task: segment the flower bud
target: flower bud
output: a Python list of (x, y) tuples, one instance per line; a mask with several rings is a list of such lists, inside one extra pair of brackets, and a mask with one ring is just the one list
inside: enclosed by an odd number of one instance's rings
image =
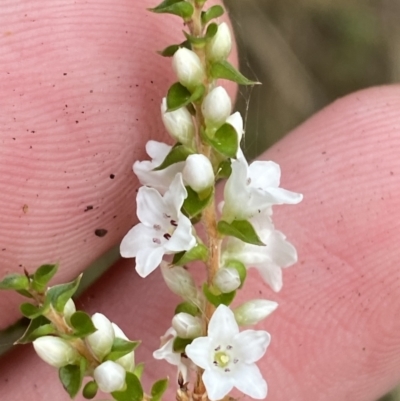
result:
[(233, 310), (236, 320), (239, 325), (253, 325), (258, 323), (271, 314), (279, 305), (275, 302), (262, 299), (257, 299), (246, 302)]
[(197, 299), (197, 289), (194, 281), (191, 275), (187, 270), (180, 266), (175, 266), (170, 268), (166, 262), (161, 262), (161, 271), (166, 284), (171, 291), (177, 295), (187, 300)]
[(235, 113), (231, 115), (226, 119), (226, 123), (228, 123), (234, 127), (237, 133), (238, 137), (238, 142), (240, 143), (244, 132), (243, 125), (243, 119), (240, 113), (239, 112), (235, 112)]
[(58, 337), (50, 336), (43, 336), (33, 341), (33, 345), (36, 352), (40, 358), (50, 365), (54, 367), (58, 368), (75, 363), (79, 359), (79, 355), (77, 351), (66, 341)]
[(96, 367), (93, 373), (93, 376), (100, 390), (104, 392), (109, 393), (123, 389), (125, 383), (125, 379), (126, 373), (124, 368), (118, 364), (112, 361), (107, 361)]
[(193, 89), (197, 86), (203, 83), (205, 76), (204, 69), (200, 59), (196, 53), (186, 48), (179, 48), (175, 53), (173, 57), (172, 64), (173, 69), (177, 76), (180, 83), (189, 89)]
[(218, 26), (218, 31), (208, 44), (207, 47), (207, 57), (211, 62), (215, 62), (225, 60), (229, 55), (231, 51), (232, 47), (232, 40), (230, 30), (227, 24), (224, 22)]
[(212, 165), (209, 159), (205, 156), (201, 154), (192, 154), (187, 157), (185, 165), (183, 171), (182, 170), (183, 179), (193, 190), (197, 192), (201, 192), (213, 186), (215, 178)]
[(202, 105), (202, 110), (206, 123), (207, 127), (215, 127), (217, 128), (223, 124), (229, 116), (231, 112), (232, 106), (231, 100), (228, 94), (224, 88), (220, 86), (218, 86), (211, 91), (204, 99)]
[(172, 320), (172, 326), (176, 331), (178, 336), (185, 339), (190, 339), (198, 337), (202, 335), (202, 323), (200, 319), (191, 315), (187, 313), (182, 312), (175, 315)]
[(93, 333), (86, 337), (86, 341), (95, 356), (101, 361), (111, 350), (115, 337), (114, 330), (111, 323), (107, 317), (100, 313), (97, 313), (92, 316), (92, 321), (97, 330)]
[(70, 298), (65, 305), (63, 312), (63, 314), (64, 318), (68, 325), (69, 323), (70, 325), (70, 319), (72, 315), (76, 312), (76, 308), (72, 298)]
[[(116, 360), (115, 362), (122, 366), (125, 370), (129, 372), (133, 372), (134, 370), (135, 365), (134, 358), (134, 351), (131, 352)], [(123, 332), (116, 324), (112, 323), (112, 326), (114, 330), (115, 338), (118, 338), (123, 339), (129, 341), (128, 337), (123, 333)]]
[(237, 270), (228, 266), (227, 268), (222, 268), (218, 270), (214, 278), (213, 284), (223, 293), (228, 293), (233, 291), (237, 289), (241, 284), (240, 276)]

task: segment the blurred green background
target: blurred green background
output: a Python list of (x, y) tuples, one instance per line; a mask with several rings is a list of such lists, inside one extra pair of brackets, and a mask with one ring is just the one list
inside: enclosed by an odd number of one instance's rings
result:
[[(260, 81), (264, 85), (251, 88), (240, 88), (237, 106), (246, 120), (246, 133), (245, 146), (247, 155), (252, 159), (311, 115), (334, 100), (351, 92), (372, 86), (400, 81), (400, 0), (224, 0), (229, 10), (239, 46), (241, 71), (250, 78)], [(21, 324), (0, 334), (0, 355), (21, 332)], [(99, 274), (118, 259), (118, 250), (112, 250), (93, 266), (91, 270)], [(378, 401), (400, 401), (399, 388)], [(85, 274), (86, 281), (91, 280), (91, 274)]]

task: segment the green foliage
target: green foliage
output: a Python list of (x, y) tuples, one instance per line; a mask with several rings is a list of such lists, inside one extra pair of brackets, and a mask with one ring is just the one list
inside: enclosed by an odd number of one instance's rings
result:
[(194, 10), (193, 5), (188, 2), (180, 0), (165, 0), (154, 8), (150, 8), (149, 11), (156, 13), (166, 13), (176, 15), (182, 18), (186, 21), (189, 21), (193, 14)]
[(144, 368), (144, 363), (140, 363), (136, 365), (134, 369), (133, 374), (135, 374), (140, 380), (142, 375), (143, 374)]
[(200, 85), (194, 89), (192, 93), (184, 86), (180, 83), (176, 81), (169, 89), (167, 95), (167, 111), (173, 111), (178, 109), (182, 107), (188, 106), (189, 104), (198, 100), (204, 95), (205, 89), (204, 85)]
[(236, 290), (229, 293), (225, 293), (215, 294), (205, 282), (203, 285), (203, 292), (207, 300), (212, 304), (217, 307), (222, 304), (228, 306), (230, 305), (234, 298), (236, 294)]
[(216, 34), (218, 30), (218, 24), (214, 23), (210, 23), (212, 24), (209, 24), (206, 30), (205, 38), (208, 40), (212, 39)]
[(173, 345), (173, 351), (181, 353), (185, 351), (186, 346), (190, 344), (193, 340), (194, 339), (185, 339), (178, 337), (177, 336), (174, 340)]
[(14, 274), (9, 274), (4, 277), (2, 281), (0, 281), (0, 290), (28, 290), (29, 286), (29, 280), (27, 276), (26, 275)]
[(164, 50), (157, 52), (164, 57), (172, 57), (179, 48), (184, 47), (190, 50), (191, 50), (191, 46), (188, 40), (185, 41), (179, 44), (174, 44), (167, 47)]
[(197, 306), (190, 302), (186, 301), (177, 305), (177, 306), (175, 309), (174, 314), (177, 314), (183, 312), (183, 313), (187, 313), (193, 316), (195, 316), (199, 315), (200, 310), (199, 309)]
[(199, 194), (190, 187), (186, 185), (186, 188), (188, 195), (184, 202), (183, 207), (183, 211), (189, 218), (193, 218), (203, 211), (205, 207), (209, 204), (214, 194), (213, 189), (210, 192), (204, 199), (201, 199)]
[(238, 135), (235, 129), (231, 124), (225, 123), (216, 131), (212, 138), (206, 135), (203, 135), (203, 139), (207, 142), (218, 152), (224, 156), (235, 159), (239, 146)]
[(91, 399), (95, 397), (97, 393), (98, 389), (98, 386), (96, 382), (95, 381), (94, 381), (87, 382), (82, 391), (82, 395), (87, 399)]
[(184, 161), (186, 160), (188, 156), (194, 153), (193, 150), (186, 146), (184, 145), (178, 144), (172, 148), (160, 166), (157, 167), (153, 170), (156, 171), (162, 170), (173, 164)]
[(135, 374), (128, 372), (126, 374), (126, 386), (125, 390), (121, 391), (116, 391), (111, 393), (115, 400), (120, 401), (142, 401), (143, 397), (143, 389), (139, 379)]
[(188, 251), (186, 251), (180, 252), (174, 255), (173, 262), (174, 265), (182, 266), (190, 262), (197, 260), (207, 261), (208, 255), (208, 248), (199, 242), (197, 245)]
[(71, 317), (70, 318), (70, 322), (71, 326), (75, 329), (74, 335), (80, 338), (86, 337), (87, 336), (95, 332), (96, 328), (93, 323), (89, 315), (86, 313), (82, 311), (78, 311), (74, 313), (73, 313)]
[(59, 369), (59, 377), (62, 384), (64, 388), (72, 399), (75, 397), (79, 391), (81, 387), (86, 368), (86, 360), (82, 357), (80, 365), (67, 365)]
[(26, 344), (31, 342), (38, 338), (46, 335), (55, 334), (57, 329), (52, 325), (50, 321), (43, 316), (40, 316), (30, 321), (29, 325), (22, 337), (17, 340), (15, 344)]
[(134, 350), (139, 346), (140, 342), (138, 341), (132, 341), (126, 340), (119, 338), (115, 338), (110, 352), (106, 357), (105, 360), (108, 360), (115, 361), (120, 358), (126, 355)]
[(228, 236), (232, 236), (237, 238), (244, 242), (249, 243), (255, 245), (264, 246), (266, 245), (262, 242), (254, 228), (250, 222), (246, 220), (235, 220), (231, 223), (222, 220), (218, 222), (217, 228), (219, 232), (224, 235)]
[(252, 85), (261, 84), (258, 82), (252, 81), (248, 79), (242, 74), (233, 66), (229, 62), (224, 60), (225, 61), (220, 61), (212, 64), (211, 69), (211, 76), (215, 79), (224, 79), (232, 81), (237, 83), (241, 85)]
[(224, 267), (229, 268), (234, 268), (238, 273), (240, 278), (241, 284), (238, 288), (242, 288), (246, 279), (247, 275), (247, 270), (245, 266), (242, 262), (235, 260), (230, 260), (226, 263), (225, 263)]
[(58, 265), (46, 264), (41, 266), (40, 266), (36, 271), (33, 276), (32, 285), (33, 290), (34, 290), (39, 293), (43, 293), (46, 289), (48, 284), (51, 279), (56, 273), (58, 269)]
[(167, 389), (168, 387), (168, 378), (164, 379), (162, 379), (155, 382), (152, 387), (151, 390), (151, 401), (160, 401), (163, 395)]
[(213, 19), (221, 17), (224, 13), (224, 11), (223, 7), (219, 5), (214, 5), (216, 6), (213, 6), (207, 10), (203, 12), (202, 11), (201, 18), (203, 25), (205, 25)]
[(24, 303), (20, 305), (20, 310), (22, 314), (26, 317), (30, 319), (34, 319), (42, 315), (48, 310), (49, 306), (49, 302), (45, 302), (44, 306), (38, 307), (30, 303)]
[(223, 178), (229, 178), (232, 172), (231, 164), (231, 160), (229, 159), (227, 160), (223, 160), (218, 166), (216, 176), (216, 180)]
[(66, 303), (74, 294), (78, 288), (82, 275), (81, 273), (74, 281), (64, 284), (57, 285), (52, 287), (48, 290), (46, 295), (57, 312), (63, 312)]

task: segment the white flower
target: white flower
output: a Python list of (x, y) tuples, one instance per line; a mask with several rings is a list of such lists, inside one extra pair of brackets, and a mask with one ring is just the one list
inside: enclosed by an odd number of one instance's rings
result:
[(226, 183), (224, 191), (224, 198), (225, 202), (222, 211), (222, 218), (230, 223), (233, 220), (245, 220), (258, 214), (276, 204), (298, 204), (304, 197), (300, 194), (289, 191), (279, 187), (281, 174), (279, 165), (271, 161), (255, 161), (249, 166), (244, 157), (240, 157), (236, 160), (232, 160), (232, 173)]
[(229, 293), (237, 289), (241, 284), (240, 277), (238, 271), (234, 268), (228, 267), (226, 268), (220, 268), (215, 275), (213, 283), (222, 293)]
[(141, 277), (145, 277), (157, 268), (161, 262), (164, 254), (173, 254), (182, 251), (190, 250), (196, 243), (196, 239), (192, 233), (192, 225), (190, 221), (180, 210), (187, 193), (182, 180), (182, 174), (178, 173), (175, 177), (166, 193), (163, 197), (155, 189), (146, 187), (141, 187), (138, 192), (137, 199), (137, 215), (141, 223), (133, 227), (126, 235), (122, 241), (120, 248), (121, 255), (127, 258), (132, 257), (136, 257), (136, 270)]
[(184, 312), (182, 312), (175, 315), (172, 320), (172, 326), (175, 330), (180, 338), (189, 339), (199, 337), (202, 333), (202, 322), (200, 318), (196, 317)]
[(279, 305), (275, 302), (263, 299), (256, 299), (254, 300), (248, 301), (233, 310), (234, 315), (236, 320), (239, 325), (254, 325), (258, 323), (264, 319), (272, 313)]
[(153, 187), (162, 194), (166, 192), (177, 173), (181, 172), (184, 166), (185, 162), (178, 162), (162, 170), (156, 171), (152, 171), (156, 168), (161, 165), (161, 164), (172, 148), (173, 147), (164, 143), (151, 140), (146, 143), (146, 153), (151, 157), (152, 161), (136, 161), (133, 166), (133, 170), (142, 185)]
[(153, 352), (153, 357), (158, 360), (165, 359), (169, 363), (178, 367), (178, 373), (182, 376), (184, 383), (188, 383), (188, 365), (187, 361), (183, 360), (181, 354), (173, 351), (173, 343), (177, 335), (176, 331), (172, 327), (167, 330), (163, 337), (161, 337), (161, 341), (162, 345), (159, 349)]
[(64, 319), (67, 324), (70, 325), (70, 319), (72, 315), (76, 312), (76, 308), (73, 300), (70, 298), (65, 305), (63, 312)]
[(207, 127), (213, 127), (217, 128), (225, 123), (230, 114), (232, 109), (232, 105), (231, 100), (227, 92), (222, 86), (218, 86), (211, 91), (204, 99), (202, 105), (202, 110), (206, 123)]
[(218, 30), (215, 35), (207, 45), (207, 55), (209, 60), (213, 62), (224, 60), (228, 57), (231, 51), (232, 47), (232, 40), (230, 30), (227, 24), (224, 22), (218, 26)]
[(93, 333), (86, 337), (86, 341), (94, 355), (101, 361), (111, 350), (115, 337), (114, 330), (110, 321), (107, 317), (100, 313), (95, 313), (92, 317), (92, 321), (97, 330)]
[(51, 366), (59, 368), (67, 365), (76, 363), (79, 358), (78, 352), (66, 341), (60, 338), (51, 336), (43, 336), (33, 341), (33, 345), (36, 352), (40, 358)]
[(125, 379), (126, 373), (124, 368), (118, 364), (112, 361), (106, 361), (94, 369), (93, 376), (100, 390), (104, 392), (109, 393), (116, 391), (122, 390), (125, 385)]
[(169, 267), (168, 263), (162, 261), (161, 266), (161, 271), (166, 284), (171, 291), (176, 294), (189, 301), (197, 299), (198, 295), (198, 291), (196, 285), (192, 276), (189, 271), (184, 268), (180, 266)]
[(270, 342), (270, 335), (265, 331), (246, 330), (239, 333), (239, 328), (232, 311), (226, 305), (220, 305), (216, 310), (210, 320), (208, 328), (208, 336), (196, 338), (193, 342), (186, 347), (185, 351), (188, 357), (198, 366), (204, 370), (202, 378), (207, 391), (208, 397), (211, 401), (221, 400), (235, 387), (243, 393), (255, 399), (264, 399), (267, 394), (267, 384), (263, 378), (259, 369), (255, 363), (264, 355)]
[(167, 103), (166, 98), (163, 98), (161, 106), (161, 110), (162, 118), (164, 125), (169, 134), (176, 140), (181, 143), (190, 147), (194, 146), (193, 145), (193, 141), (195, 133), (195, 128), (192, 117), (187, 108), (186, 107), (182, 107), (176, 110), (167, 113)]
[(252, 245), (241, 241), (233, 237), (229, 237), (223, 245), (222, 260), (228, 260), (232, 259), (240, 261), (248, 268), (253, 267), (257, 269), (266, 283), (270, 285), (273, 290), (277, 292), (282, 288), (282, 272), (281, 268), (289, 267), (297, 262), (297, 253), (295, 247), (287, 241), (284, 234), (274, 229), (272, 223), (267, 224), (267, 221), (263, 221), (263, 228), (258, 228), (256, 221), (252, 220), (253, 225), (257, 230), (258, 235), (265, 246)]
[(197, 86), (203, 83), (205, 76), (204, 70), (200, 59), (196, 53), (186, 48), (179, 48), (175, 53), (172, 60), (172, 65), (173, 69), (177, 76), (180, 83), (184, 86), (190, 89), (194, 89)]
[[(125, 370), (129, 372), (133, 372), (135, 367), (134, 351), (133, 351), (129, 353), (116, 360), (115, 362), (122, 366)], [(114, 323), (112, 323), (113, 331), (114, 329), (115, 338), (118, 338), (129, 341), (128, 337), (127, 337), (121, 329)]]
[(209, 159), (205, 156), (201, 154), (192, 154), (187, 157), (185, 165), (182, 172), (184, 181), (191, 187), (194, 191), (199, 192), (203, 191), (213, 186), (215, 177), (212, 165)]

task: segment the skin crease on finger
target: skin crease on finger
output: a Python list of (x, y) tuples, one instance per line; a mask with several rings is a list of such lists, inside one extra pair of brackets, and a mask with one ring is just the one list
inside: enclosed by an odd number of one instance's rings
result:
[[(298, 248), (299, 263), (284, 271), (284, 289), (278, 294), (272, 293), (253, 270), (246, 286), (247, 298), (261, 297), (278, 301), (280, 305), (277, 311), (258, 327), (272, 333), (272, 343), (260, 365), (269, 385), (269, 401), (310, 401), (374, 401), (397, 384), (400, 378), (400, 294), (399, 251), (400, 231), (398, 200), (400, 193), (400, 160), (397, 155), (400, 144), (400, 86), (369, 89), (339, 100), (313, 117), (264, 154), (262, 158), (279, 162), (283, 172), (282, 186), (305, 194), (302, 205), (275, 207), (274, 222)], [(152, 360), (151, 352), (159, 346), (159, 338), (170, 325), (170, 320), (177, 300), (167, 292), (158, 271), (143, 280), (137, 281), (132, 260), (126, 260), (114, 267), (83, 297), (82, 304), (89, 312), (99, 311), (109, 316), (132, 338), (146, 340), (137, 353), (137, 360), (147, 364), (147, 382), (168, 375), (173, 379), (169, 366)], [(21, 347), (4, 358), (0, 366), (4, 373), (0, 377), (1, 395), (10, 401), (28, 398), (33, 401), (68, 400), (55, 378), (55, 370), (38, 360), (31, 350)], [(167, 399), (173, 399), (172, 391)]]
[[(146, 159), (145, 144), (150, 138), (171, 142), (162, 126), (160, 115), (161, 99), (175, 79), (168, 59), (159, 56), (155, 51), (182, 40), (183, 25), (177, 17), (152, 14), (145, 9), (158, 4), (152, 0), (138, 1), (93, 0), (81, 2), (48, 0), (39, 2), (3, 0), (0, 12), (0, 24), (4, 32), (0, 54), (4, 76), (0, 84), (0, 188), (1, 192), (0, 205), (1, 224), (0, 231), (1, 277), (10, 272), (32, 271), (43, 263), (60, 263), (60, 270), (55, 282), (64, 282), (74, 278), (91, 263), (119, 242), (136, 221), (135, 200), (138, 183), (132, 171), (133, 161)], [(0, 292), (0, 331), (20, 318), (19, 309), (20, 297), (15, 294)], [(235, 88), (231, 85), (227, 87), (233, 95)]]
[[(400, 380), (400, 307), (399, 252), (400, 230), (398, 200), (400, 193), (400, 116), (400, 87), (371, 89), (340, 100), (316, 115), (262, 156), (282, 164), (282, 187), (304, 193), (305, 199), (299, 206), (275, 207), (275, 223), (298, 248), (299, 263), (284, 272), (284, 287), (280, 294), (272, 294), (253, 271), (247, 285), (248, 297), (265, 297), (279, 302), (279, 309), (259, 327), (272, 332), (272, 342), (262, 363), (262, 370), (269, 384), (269, 401), (306, 401), (374, 401)], [(78, 12), (72, 3), (65, 6), (36, 10), (26, 2), (10, 16), (5, 10), (11, 9), (11, 1), (0, 14), (16, 52), (26, 61), (14, 81), (2, 80), (1, 102), (7, 105), (3, 118), (1, 157), (2, 181), (2, 241), (10, 244), (12, 252), (4, 251), (3, 261), (9, 270), (19, 264), (35, 265), (43, 262), (45, 250), (69, 266), (76, 265), (81, 269), (91, 261), (87, 251), (103, 253), (121, 234), (83, 241), (97, 226), (96, 216), (103, 222), (111, 222), (113, 215), (101, 208), (90, 220), (82, 221), (87, 214), (77, 212), (93, 202), (93, 190), (98, 201), (107, 196), (107, 205), (125, 213), (119, 222), (123, 236), (123, 224), (130, 226), (134, 220), (132, 160), (143, 157), (142, 148), (150, 133), (161, 137), (159, 124), (154, 122), (161, 97), (171, 77), (159, 74), (161, 61), (148, 49), (161, 48), (173, 34), (161, 31), (159, 21), (138, 13), (147, 2), (132, 6), (128, 2), (112, 7), (101, 1)], [(132, 260), (114, 267), (84, 298), (81, 305), (91, 313), (98, 311), (106, 314), (132, 338), (146, 340), (137, 353), (137, 360), (146, 362), (149, 381), (172, 373), (167, 367), (152, 360), (151, 353), (159, 344), (159, 337), (169, 326), (176, 299), (168, 295), (158, 271), (143, 281), (136, 276)], [(56, 379), (57, 371), (35, 357), (30, 346), (20, 346), (0, 361), (0, 394), (5, 400), (62, 401), (69, 399)], [(80, 46), (79, 59), (91, 73), (84, 77), (74, 66), (78, 56), (68, 56), (69, 52), (78, 52), (59, 41), (57, 49), (50, 49), (46, 35), (75, 35), (69, 42)], [(92, 12), (105, 23), (104, 38), (100, 41), (90, 28), (79, 30)], [(35, 25), (45, 16), (41, 38), (46, 50), (31, 50)], [(129, 31), (133, 21), (143, 30), (153, 27), (156, 38), (139, 39)], [(134, 61), (148, 53), (148, 75), (138, 75)], [(62, 189), (71, 167), (70, 178), (79, 190), (70, 199)], [(39, 189), (40, 208), (35, 218), (35, 193), (24, 195), (23, 188)], [(119, 16), (118, 32), (107, 28), (111, 11)], [(1, 293), (0, 323), (11, 309)], [(43, 64), (33, 67), (31, 61), (53, 55), (54, 65)], [(2, 57), (8, 67), (17, 61), (6, 53)], [(50, 218), (54, 204), (60, 211), (54, 224)], [(82, 138), (96, 141), (89, 153)], [(57, 248), (48, 250), (49, 238), (55, 237)], [(12, 139), (12, 132), (24, 133), (24, 140)], [(43, 150), (29, 157), (29, 145)], [(147, 129), (139, 139), (132, 137), (139, 128)], [(93, 161), (93, 152), (97, 147), (102, 157)], [(51, 162), (67, 171), (46, 168)], [(130, 95), (137, 83), (144, 91)], [(132, 40), (137, 42), (138, 53), (132, 54)], [(111, 173), (116, 175), (109, 190), (107, 184)], [(52, 95), (52, 84), (59, 85), (57, 95)], [(159, 90), (149, 81), (151, 75), (160, 86)], [(90, 114), (86, 122), (74, 116)], [(99, 56), (106, 67), (92, 61)], [(135, 104), (137, 97), (145, 98), (145, 103)], [(31, 172), (31, 184), (26, 184), (27, 172)], [(79, 107), (90, 103), (90, 112)], [(28, 204), (28, 213), (21, 213), (24, 204)], [(57, 128), (56, 119), (61, 120), (63, 129)], [(21, 165), (17, 164), (14, 154), (20, 155)], [(32, 88), (30, 93), (25, 90), (29, 80)], [(119, 187), (115, 184), (120, 178), (125, 183)], [(131, 35), (127, 41), (120, 30)], [(126, 83), (116, 90), (118, 80)], [(50, 231), (54, 237), (40, 237)], [(47, 249), (35, 249), (37, 242)], [(61, 28), (54, 21), (65, 21)], [(84, 122), (90, 126), (79, 131)], [(24, 218), (35, 219), (16, 224)], [(80, 149), (81, 155), (77, 160), (76, 149)], [(38, 136), (41, 128), (47, 135)], [(60, 103), (60, 98), (68, 99), (67, 103)], [(77, 146), (67, 148), (74, 140)], [(99, 96), (88, 101), (90, 95)]]

